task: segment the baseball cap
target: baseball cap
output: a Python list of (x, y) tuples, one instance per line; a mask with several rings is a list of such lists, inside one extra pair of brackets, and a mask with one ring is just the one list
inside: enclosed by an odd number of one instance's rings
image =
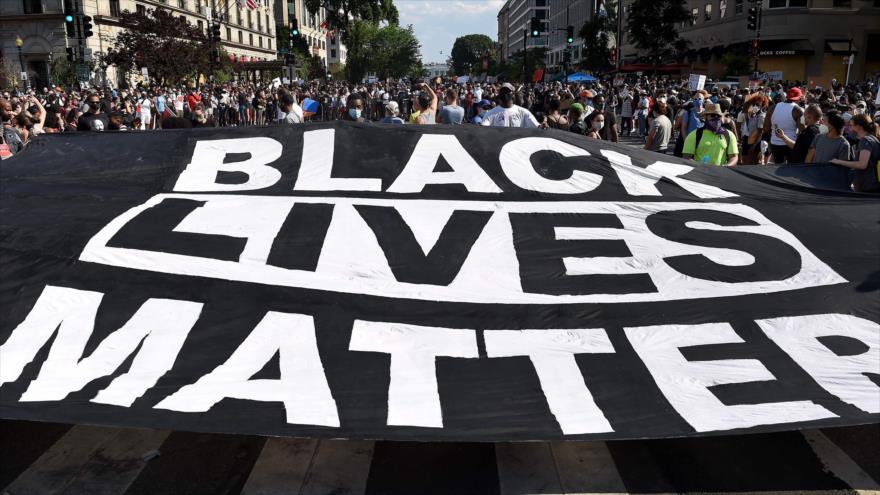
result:
[(385, 104), (385, 108), (386, 112), (389, 112), (395, 115), (399, 114), (399, 106), (397, 102), (395, 101), (389, 101), (389, 102)]
[(570, 106), (570, 110), (573, 110), (579, 112), (577, 113), (582, 113), (584, 112), (584, 108), (582, 104), (578, 103), (572, 103)]
[(477, 104), (478, 106), (482, 108), (486, 108), (491, 107), (491, 103), (490, 101), (486, 99), (481, 99)]
[(789, 89), (787, 93), (787, 100), (792, 101), (799, 100), (803, 95), (803, 93), (801, 89), (797, 87), (792, 87), (794, 88)]
[(512, 84), (508, 83), (504, 83), (501, 85), (501, 89), (507, 89), (512, 92), (516, 91), (515, 90), (514, 86)]

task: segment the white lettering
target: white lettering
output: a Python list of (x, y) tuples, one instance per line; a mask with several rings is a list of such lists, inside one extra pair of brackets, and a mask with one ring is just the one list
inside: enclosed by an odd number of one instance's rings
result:
[(633, 165), (629, 156), (612, 150), (601, 150), (601, 154), (606, 157), (618, 176), (627, 193), (634, 196), (662, 196), (655, 184), (663, 178), (667, 178), (695, 196), (703, 199), (736, 197), (737, 195), (717, 187), (681, 178), (680, 176), (694, 171), (694, 167), (686, 165), (663, 162), (657, 162), (645, 168)]
[[(318, 350), (312, 316), (269, 311), (252, 332), (233, 353), (227, 361), (193, 384), (185, 386), (159, 403), (154, 408), (186, 412), (204, 412), (225, 398), (272, 402), (276, 401), (284, 404), (287, 422), (293, 424), (305, 424), (339, 427), (339, 422), (336, 404), (328, 385)], [(251, 379), (277, 352), (279, 356), (280, 379)]]
[(531, 162), (531, 157), (536, 153), (542, 151), (551, 151), (557, 153), (566, 158), (591, 156), (586, 150), (556, 139), (532, 137), (518, 139), (505, 144), (500, 152), (499, 159), (504, 173), (514, 184), (523, 189), (547, 193), (566, 194), (577, 194), (591, 191), (598, 187), (602, 180), (602, 176), (592, 173), (573, 169), (571, 176), (564, 180), (554, 180), (545, 178), (537, 172)]
[(369, 178), (335, 178), (331, 177), (333, 165), (335, 136), (335, 129), (324, 129), (322, 130), (308, 131), (303, 133), (303, 154), (299, 171), (294, 190), (331, 191), (381, 191), (381, 179)]
[[(174, 191), (183, 192), (228, 192), (260, 189), (272, 186), (283, 176), (280, 171), (267, 165), (281, 157), (282, 145), (279, 141), (266, 137), (209, 140), (200, 140), (196, 142), (191, 161), (180, 175), (174, 187)], [(247, 175), (247, 181), (237, 184), (225, 184), (216, 182), (218, 172), (240, 172)], [(250, 153), (250, 158), (243, 161), (224, 163), (227, 154)]]
[[(469, 192), (492, 193), (501, 193), (502, 191), (468, 153), (454, 135), (425, 134), (421, 136), (409, 160), (403, 170), (387, 191), (394, 193), (414, 193), (421, 192), (426, 184), (463, 184)], [(441, 155), (446, 161), (453, 171), (446, 171), (434, 172)]]
[(567, 435), (578, 434), (612, 432), (612, 427), (593, 399), (575, 360), (575, 354), (590, 353), (613, 353), (614, 349), (605, 331), (601, 329), (554, 330), (486, 330), (484, 334), (487, 356), (491, 358), (519, 356), (528, 356), (534, 367), (551, 411), (557, 420), (563, 433)]
[(667, 325), (625, 328), (626, 335), (637, 353), (644, 362), (664, 396), (682, 417), (699, 432), (747, 428), (760, 425), (799, 422), (835, 417), (833, 413), (818, 405), (808, 401), (775, 402), (769, 403), (725, 405), (708, 388), (716, 385), (776, 380), (774, 376), (756, 359), (736, 359), (705, 361), (687, 361), (679, 349), (683, 347), (716, 344), (739, 343), (744, 342), (726, 322), (696, 325)]
[[(823, 314), (769, 319), (756, 321), (763, 331), (799, 365), (807, 371), (819, 385), (842, 400), (870, 413), (880, 413), (880, 388), (864, 374), (869, 373), (880, 374), (880, 325), (868, 320), (845, 314)], [(821, 342), (819, 338), (841, 336), (856, 340), (868, 348), (865, 352), (855, 355), (839, 356)]]
[(82, 358), (83, 352), (94, 330), (95, 318), (103, 293), (58, 287), (46, 286), (29, 314), (0, 348), (0, 384), (17, 380), (25, 365), (33, 360), (39, 350), (58, 328), (57, 336), (37, 377), (22, 396), (21, 401), (61, 400), (94, 380), (112, 373), (141, 345), (128, 372), (116, 378), (90, 401), (98, 403), (129, 406), (171, 368), (189, 332), (200, 315), (202, 303), (164, 299), (148, 299), (126, 324), (105, 338), (88, 357)]
[(393, 323), (375, 322), (356, 320), (353, 327), (349, 350), (390, 354), (390, 381), (388, 395), (388, 425), (432, 427), (443, 427), (442, 413), (436, 374), (436, 357), (479, 358), (475, 331), (467, 329), (453, 329)]

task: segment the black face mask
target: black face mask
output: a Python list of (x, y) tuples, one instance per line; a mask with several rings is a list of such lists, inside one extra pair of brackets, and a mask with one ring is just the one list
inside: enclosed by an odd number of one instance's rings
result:
[(89, 101), (88, 104), (89, 108), (93, 111), (99, 109), (100, 105), (100, 102), (98, 101)]

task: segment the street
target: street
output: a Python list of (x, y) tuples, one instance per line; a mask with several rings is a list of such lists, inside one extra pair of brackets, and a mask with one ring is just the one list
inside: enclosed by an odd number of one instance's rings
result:
[(880, 456), (875, 448), (880, 442), (880, 426), (874, 425), (794, 432), (686, 439), (598, 442), (437, 443), (293, 439), (8, 421), (0, 421), (0, 493), (11, 495), (69, 493), (144, 495), (165, 494), (410, 494), (713, 493), (880, 493)]

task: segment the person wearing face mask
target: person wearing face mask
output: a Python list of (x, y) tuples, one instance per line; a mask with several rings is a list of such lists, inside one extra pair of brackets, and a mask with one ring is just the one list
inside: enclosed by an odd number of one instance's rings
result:
[(599, 133), (602, 140), (618, 143), (619, 141), (619, 130), (612, 106), (606, 105), (606, 101), (604, 96), (598, 93), (593, 99), (596, 111), (602, 112), (604, 119), (604, 125)]
[(667, 106), (665, 101), (656, 101), (651, 108), (652, 119), (651, 126), (644, 149), (664, 154), (667, 154), (668, 145), (672, 132), (672, 123), (666, 115)]
[[(805, 111), (798, 104), (804, 94), (800, 88), (793, 87), (786, 93), (786, 101), (777, 103), (769, 112), (765, 118), (764, 131), (772, 133), (770, 141), (772, 154), (774, 163), (781, 164), (789, 161), (791, 149), (782, 138), (782, 136), (795, 136), (804, 125), (800, 123)], [(805, 150), (802, 159), (799, 163), (805, 158)], [(781, 136), (777, 129), (782, 131)]]
[(788, 159), (789, 163), (801, 164), (806, 162), (808, 151), (815, 138), (820, 134), (818, 124), (822, 117), (822, 110), (816, 105), (811, 105), (806, 110), (804, 114), (805, 128), (793, 140), (791, 136), (786, 135), (781, 128), (776, 128), (776, 135), (791, 150)]
[(760, 93), (754, 93), (747, 98), (744, 103), (744, 109), (741, 128), (740, 127), (743, 143), (741, 164), (758, 164), (761, 154), (761, 140), (766, 114), (766, 109), (769, 103), (769, 99), (764, 95)]
[(686, 137), (683, 148), (683, 157), (687, 159), (693, 159), (699, 163), (710, 165), (736, 166), (738, 159), (738, 147), (735, 135), (724, 127), (722, 122), (723, 112), (717, 104), (707, 103), (702, 114), (704, 119), (704, 126), (693, 131)]
[(844, 120), (838, 111), (831, 111), (822, 118), (827, 127), (827, 132), (818, 134), (811, 145), (807, 156), (806, 163), (827, 163), (834, 159), (849, 160), (851, 157), (851, 147), (848, 141), (841, 135), (844, 124)]
[(589, 114), (585, 120), (585, 123), (587, 127), (586, 137), (592, 139), (600, 140), (602, 139), (600, 134), (605, 126), (605, 118), (602, 112), (595, 109), (593, 112)]
[(852, 186), (855, 191), (862, 192), (880, 193), (880, 126), (868, 114), (860, 114), (852, 118), (853, 128), (858, 138), (858, 143), (855, 153), (855, 160), (832, 159), (832, 163), (852, 169), (854, 174)]
[(363, 116), (364, 103), (363, 99), (359, 93), (355, 92), (350, 94), (346, 101), (346, 112), (344, 116), (344, 120), (355, 122), (366, 122), (366, 120)]
[(621, 106), (621, 133), (625, 129), (627, 133), (627, 137), (631, 135), (633, 130), (633, 99), (626, 86), (620, 94)]
[(92, 93), (87, 98), (86, 104), (87, 106), (87, 112), (80, 116), (77, 122), (77, 131), (104, 131), (109, 126), (109, 119), (107, 114), (102, 112), (100, 99), (97, 93)]

